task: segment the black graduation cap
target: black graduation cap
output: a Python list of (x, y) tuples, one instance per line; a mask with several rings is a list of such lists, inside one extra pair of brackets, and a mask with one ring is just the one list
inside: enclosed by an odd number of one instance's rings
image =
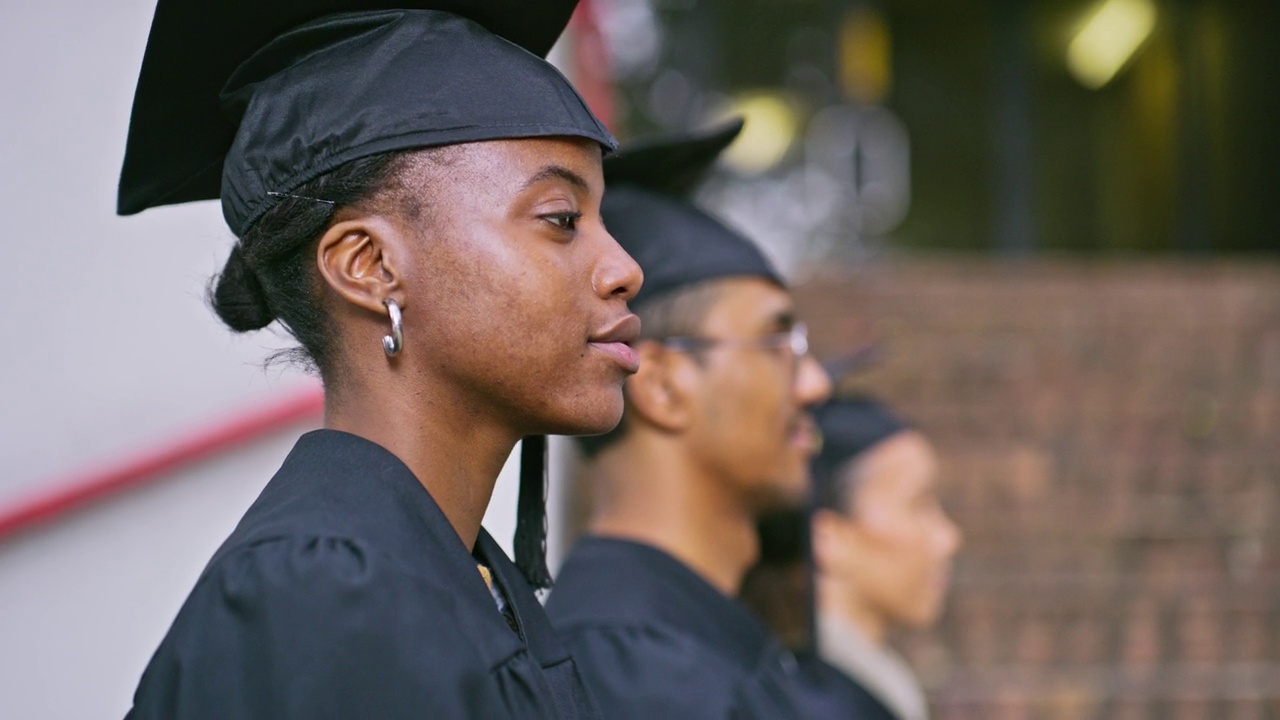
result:
[(753, 242), (693, 204), (690, 195), (720, 155), (742, 130), (743, 121), (739, 118), (709, 130), (632, 143), (604, 161), (606, 191), (601, 212), (611, 234), (644, 270), (645, 283), (632, 303), (635, 307), (673, 290), (707, 280), (737, 276), (763, 277), (784, 287), (785, 282)]
[(281, 0), (159, 0), (136, 91), (119, 191), (118, 212), (127, 215), (157, 206), (221, 197), (227, 222), (238, 237), (282, 195), (350, 160), (396, 150), (492, 139), (557, 135), (587, 137), (612, 150), (616, 142), (562, 75), (543, 58), (564, 29), (577, 0)]
[(880, 401), (864, 396), (855, 396), (833, 399), (814, 409), (813, 414), (823, 439), (821, 450), (811, 461), (813, 498), (816, 506), (836, 509), (835, 504), (841, 494), (838, 490), (839, 474), (847, 463), (879, 443), (911, 427)]
[[(503, 138), (574, 136), (595, 140), (610, 151), (616, 142), (560, 72), (543, 59), (567, 24), (578, 0), (160, 0), (156, 9), (135, 96), (119, 189), (118, 213), (126, 215), (159, 206), (220, 197), (227, 224), (239, 238), (284, 195), (349, 161), (393, 151)], [(545, 437), (524, 442), (515, 562), (535, 587), (550, 585), (545, 562)]]

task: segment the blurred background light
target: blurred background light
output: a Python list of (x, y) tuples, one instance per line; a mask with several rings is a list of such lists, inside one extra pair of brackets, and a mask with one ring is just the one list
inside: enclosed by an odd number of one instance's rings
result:
[(891, 49), (891, 38), (889, 28), (882, 14), (872, 6), (858, 5), (847, 11), (842, 18), (839, 30), (838, 58), (841, 87), (846, 97), (864, 106), (879, 105), (883, 103), (890, 90), (892, 78)]
[(1156, 21), (1156, 8), (1153, 0), (1106, 0), (1087, 19), (1068, 47), (1067, 60), (1068, 69), (1078, 82), (1090, 89), (1099, 89), (1111, 81), (1120, 70), (1124, 68), (1150, 35)]
[(796, 135), (799, 122), (796, 112), (789, 101), (779, 93), (771, 91), (752, 91), (733, 97), (724, 112), (726, 116), (739, 115), (745, 118), (746, 123), (742, 134), (728, 150), (724, 157), (727, 164), (738, 172), (749, 175), (761, 174), (773, 168), (783, 160), (791, 146)]

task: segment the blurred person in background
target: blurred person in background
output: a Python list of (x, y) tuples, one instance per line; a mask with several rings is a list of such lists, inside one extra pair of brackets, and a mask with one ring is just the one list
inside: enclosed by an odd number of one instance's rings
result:
[[(604, 432), (622, 415), (622, 383), (635, 369), (634, 340), (639, 320), (626, 309), (642, 280), (639, 268), (605, 230), (598, 210), (603, 191), (601, 157), (615, 142), (560, 73), (543, 59), (569, 19), (575, 2), (419, 2), (416, 9), (382, 9), (379, 3), (346, 0), (303, 3), (160, 0), (137, 89), (120, 191), (121, 213), (218, 196), (237, 242), (210, 293), (214, 311), (236, 333), (280, 323), (319, 372), (325, 387), (324, 429), (304, 435), (197, 581), (140, 681), (130, 718), (599, 717), (598, 710), (529, 586), (545, 584), (542, 445), (526, 436)], [(480, 525), (499, 473), (520, 438), (526, 437), (515, 565)]]
[(593, 501), (586, 533), (569, 552), (546, 606), (553, 622), (571, 647), (588, 684), (607, 718), (789, 718), (809, 716), (794, 684), (795, 661), (758, 619), (736, 600), (742, 576), (757, 557), (756, 519), (770, 510), (804, 502), (809, 460), (817, 448), (817, 433), (807, 408), (827, 398), (831, 382), (807, 351), (807, 339), (784, 281), (752, 242), (696, 207), (687, 198), (699, 179), (742, 129), (737, 122), (710, 132), (631, 146), (605, 162), (607, 193), (602, 212), (611, 231), (643, 267), (647, 283), (632, 305), (643, 320), (639, 352), (641, 368), (626, 385), (624, 419), (612, 434), (580, 439)]
[(743, 601), (761, 615), (788, 646), (797, 649), (803, 669), (820, 658), (847, 675), (880, 703), (876, 717), (921, 720), (928, 717), (927, 699), (913, 671), (889, 645), (887, 636), (897, 628), (927, 628), (938, 620), (949, 584), (952, 560), (961, 543), (961, 533), (941, 507), (937, 493), (937, 458), (930, 442), (881, 403), (867, 398), (834, 399), (814, 411), (824, 442), (812, 465), (812, 512), (789, 511), (770, 516), (761, 523), (762, 561), (750, 572), (743, 586)]

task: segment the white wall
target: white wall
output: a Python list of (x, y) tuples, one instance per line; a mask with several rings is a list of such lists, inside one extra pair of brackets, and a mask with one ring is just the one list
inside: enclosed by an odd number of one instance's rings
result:
[[(133, 90), (154, 6), (152, 0), (5, 0), (0, 6), (0, 185), (0, 215), (4, 220), (0, 309), (0, 508), (82, 468), (159, 444), (180, 432), (314, 382), (288, 369), (263, 370), (262, 357), (285, 342), (269, 333), (235, 337), (219, 324), (201, 300), (204, 284), (226, 255), (232, 241), (215, 202), (153, 210), (128, 219), (114, 216), (115, 193)], [(182, 471), (155, 486), (120, 497), (42, 529), (0, 543), (0, 719), (120, 717), (143, 667), (206, 560), (270, 476), (303, 427), (277, 434), (244, 450)], [(515, 511), (515, 472), (508, 464), (485, 522), (495, 537), (509, 546)]]
[(268, 335), (235, 337), (220, 326), (202, 302), (203, 285), (228, 251), (232, 239), (214, 202), (156, 210), (129, 219), (114, 216), (115, 192), (133, 90), (153, 6), (145, 0), (102, 3), (76, 0), (9, 0), (0, 5), (0, 19), (6, 35), (0, 54), (0, 215), (5, 221), (4, 283), (0, 283), (0, 344), (0, 388), (5, 402), (0, 403), (0, 459), (6, 470), (0, 478), (0, 500), (98, 458), (115, 456), (148, 441), (302, 380), (293, 373), (264, 372), (260, 364), (266, 346), (281, 341)]
[[(192, 467), (145, 488), (93, 506), (65, 520), (0, 543), (0, 719), (73, 719), (123, 717), (143, 668), (204, 565), (290, 449), (296, 436), (307, 428), (280, 432), (237, 452)], [(514, 525), (518, 452), (503, 473), (484, 524), (509, 551)], [(553, 542), (551, 562), (557, 564), (560, 549)], [(558, 502), (551, 512), (552, 523), (559, 525)]]

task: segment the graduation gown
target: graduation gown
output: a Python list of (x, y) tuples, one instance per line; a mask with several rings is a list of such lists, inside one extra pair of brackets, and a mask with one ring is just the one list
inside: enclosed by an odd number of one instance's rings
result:
[[(483, 530), (470, 554), (428, 493), (404, 464), (379, 445), (346, 433), (322, 429), (302, 436), (280, 469), (204, 571), (142, 676), (128, 718), (596, 718), (600, 716), (565, 646), (559, 641), (531, 590), (492, 538)], [(508, 603), (510, 620), (500, 612), (476, 565), (487, 564)]]
[(806, 718), (854, 718), (858, 720), (901, 720), (869, 691), (852, 678), (812, 653), (802, 653), (797, 656), (799, 667), (798, 679), (800, 702)]
[(549, 616), (573, 654), (605, 717), (613, 719), (710, 720), (721, 718), (757, 718), (775, 720), (807, 716), (797, 684), (798, 666), (794, 657), (775, 640), (764, 625), (737, 601), (724, 595), (679, 561), (653, 546), (617, 539), (590, 537), (579, 540), (566, 560), (546, 605)]

